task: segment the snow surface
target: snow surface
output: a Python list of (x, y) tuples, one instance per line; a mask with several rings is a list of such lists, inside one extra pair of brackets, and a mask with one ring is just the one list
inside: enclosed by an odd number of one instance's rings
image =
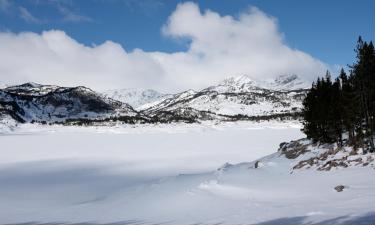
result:
[[(291, 172), (291, 168), (300, 159), (290, 160), (276, 152), (279, 143), (303, 137), (299, 124), (293, 122), (279, 123), (267, 122), (261, 123), (239, 122), (218, 124), (208, 123), (200, 124), (138, 125), (134, 126), (122, 125), (111, 127), (84, 127), (44, 126), (29, 124), (20, 125), (12, 130), (3, 130), (0, 139), (1, 146), (0, 179), (0, 224), (18, 224), (22, 223), (41, 224), (65, 223), (72, 224), (84, 223), (89, 224), (238, 224), (286, 225), (309, 224), (323, 225), (374, 224), (375, 188), (374, 169), (369, 167), (354, 167), (326, 172), (305, 169)], [(346, 185), (346, 189), (340, 193), (333, 190), (336, 185)], [(260, 158), (259, 168), (255, 169), (255, 160)]]
[(99, 161), (110, 160), (129, 162), (138, 164), (143, 163), (150, 167), (155, 165), (163, 167), (169, 175), (175, 175), (180, 173), (203, 172), (211, 171), (216, 169), (226, 162), (235, 163), (254, 160), (274, 152), (280, 142), (304, 136), (299, 130), (301, 126), (296, 122), (287, 122), (283, 123), (263, 122), (262, 124), (246, 122), (216, 124), (212, 123), (192, 124), (127, 125), (87, 127), (52, 125), (20, 124), (11, 131), (3, 130), (0, 140), (2, 145), (1, 154), (1, 164), (33, 161), (62, 160), (70, 159)]

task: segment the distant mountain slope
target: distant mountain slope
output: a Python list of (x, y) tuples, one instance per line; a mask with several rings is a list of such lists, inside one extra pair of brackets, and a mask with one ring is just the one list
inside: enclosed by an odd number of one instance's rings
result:
[[(89, 122), (120, 121), (128, 123), (140, 122), (155, 123), (186, 122), (191, 123), (206, 120), (229, 121), (248, 120), (283, 119), (296, 119), (302, 110), (302, 102), (308, 90), (306, 84), (294, 75), (290, 76), (281, 76), (273, 80), (261, 81), (255, 81), (245, 76), (229, 78), (218, 84), (199, 91), (190, 90), (173, 95), (167, 95), (151, 90), (124, 89), (106, 92), (106, 94), (100, 94), (85, 87), (63, 87), (30, 83), (0, 89), (0, 114), (6, 114), (21, 122), (51, 122), (49, 123), (78, 121)], [(136, 109), (125, 102), (132, 104)]]
[(208, 87), (202, 91), (216, 91), (220, 93), (235, 93), (252, 92), (257, 91), (261, 92), (265, 89), (273, 91), (288, 91), (306, 89), (310, 88), (311, 85), (306, 82), (302, 80), (296, 75), (283, 75), (279, 76), (274, 79), (258, 80), (254, 80), (244, 74), (243, 76), (233, 77), (228, 78), (224, 80), (220, 83), (214, 86)]
[(268, 88), (272, 90), (290, 90), (307, 89), (311, 88), (311, 84), (306, 82), (301, 79), (296, 75), (282, 75), (267, 81), (266, 82), (263, 87)]
[(168, 94), (164, 94), (154, 90), (150, 89), (116, 89), (114, 90), (109, 90), (104, 92), (105, 95), (112, 99), (126, 103), (130, 105), (135, 108), (137, 108), (143, 105), (164, 99), (172, 96)]
[(218, 117), (225, 117), (230, 120), (242, 117), (246, 118), (263, 117), (271, 117), (284, 115), (292, 115), (301, 111), (303, 100), (307, 91), (307, 85), (300, 80), (296, 75), (290, 76), (281, 76), (273, 80), (258, 82), (253, 80), (248, 77), (244, 76), (227, 79), (215, 86), (212, 86), (197, 92), (191, 90), (180, 93), (155, 104), (149, 104), (148, 107), (142, 107), (142, 112), (148, 115), (157, 115), (161, 113), (170, 112), (182, 111), (186, 112), (187, 110), (194, 111), (196, 115), (199, 112), (212, 115), (207, 119)]
[(102, 119), (114, 116), (137, 116), (138, 113), (130, 106), (121, 102), (113, 100), (84, 87), (61, 87), (49, 85), (43, 85), (32, 83), (28, 83), (21, 85), (8, 87), (0, 90), (0, 105), (13, 117), (20, 121), (29, 122), (35, 121), (38, 122), (66, 122), (67, 120), (82, 119)]

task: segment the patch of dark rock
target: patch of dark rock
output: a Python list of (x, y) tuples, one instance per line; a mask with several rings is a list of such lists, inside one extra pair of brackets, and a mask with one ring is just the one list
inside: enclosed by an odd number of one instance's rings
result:
[(334, 188), (337, 192), (342, 192), (346, 187), (343, 185), (339, 185)]
[(323, 166), (317, 168), (319, 169), (316, 170), (323, 171), (329, 171), (333, 168), (341, 167), (346, 168), (348, 167), (348, 164), (342, 160), (340, 159), (334, 159), (336, 160), (331, 160), (326, 162)]
[(293, 142), (285, 143), (281, 143), (280, 146), (279, 151), (283, 154), (284, 154), (286, 158), (290, 159), (294, 159), (303, 154), (307, 152), (308, 152), (307, 147), (308, 146), (297, 141), (291, 141)]

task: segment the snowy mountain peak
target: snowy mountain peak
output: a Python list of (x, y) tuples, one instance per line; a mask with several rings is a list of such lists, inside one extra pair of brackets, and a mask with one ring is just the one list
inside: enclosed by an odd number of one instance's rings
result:
[(224, 80), (221, 84), (221, 85), (234, 86), (242, 86), (246, 84), (255, 84), (255, 81), (253, 80), (249, 77), (245, 75), (241, 75), (243, 76), (233, 77), (231, 77)]
[(135, 108), (141, 107), (141, 106), (152, 102), (159, 101), (168, 97), (170, 97), (170, 95), (161, 93), (155, 90), (151, 89), (117, 89), (113, 90), (109, 90), (103, 93), (107, 96), (111, 98), (128, 104)]
[(254, 90), (259, 89), (256, 81), (245, 75), (240, 76), (236, 77), (231, 77), (224, 80), (217, 85), (209, 87), (203, 90), (204, 91), (215, 91), (219, 93), (229, 93), (227, 92), (233, 93), (237, 93), (246, 92)]
[(18, 87), (33, 88), (39, 88), (43, 86), (43, 85), (33, 82), (27, 82), (29, 83), (25, 83), (18, 86)]
[(4, 90), (10, 93), (22, 95), (41, 96), (47, 94), (56, 90), (60, 87), (52, 85), (44, 85), (32, 82), (28, 82), (30, 83), (26, 83), (19, 85), (6, 87)]
[(50, 85), (44, 85), (33, 83), (26, 83), (21, 85), (8, 87), (4, 89), (0, 89), (0, 106), (5, 109), (5, 112), (20, 122), (63, 122), (77, 120), (99, 120), (113, 117), (133, 117), (137, 116), (137, 112), (133, 108), (128, 105), (103, 96), (103, 95), (83, 86), (73, 87), (62, 87)]
[(309, 88), (310, 84), (304, 81), (297, 75), (292, 74), (290, 75), (281, 75), (274, 78), (263, 80), (256, 80), (244, 75), (236, 77), (231, 77), (226, 79), (222, 82), (215, 86), (208, 88), (208, 90), (212, 90), (220, 92), (246, 92), (253, 91), (261, 89), (267, 89), (275, 91), (289, 91), (294, 90), (305, 89)]
[(275, 91), (290, 91), (294, 90), (307, 89), (310, 85), (306, 82), (300, 79), (297, 75), (294, 74), (290, 75), (281, 75), (274, 78), (263, 80), (257, 80), (253, 79), (248, 76), (244, 75), (236, 77), (231, 77), (224, 80), (216, 86), (212, 86), (203, 90), (208, 91), (215, 91), (221, 93), (228, 93), (226, 92), (235, 93), (240, 93), (257, 91), (261, 91), (264, 89)]

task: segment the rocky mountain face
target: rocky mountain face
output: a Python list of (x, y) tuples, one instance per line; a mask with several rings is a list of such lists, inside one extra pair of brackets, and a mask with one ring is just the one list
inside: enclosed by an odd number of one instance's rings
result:
[(3, 113), (7, 113), (20, 122), (50, 122), (54, 123), (81, 120), (102, 120), (114, 117), (124, 117), (135, 118), (139, 115), (132, 107), (124, 103), (108, 98), (89, 89), (84, 87), (61, 87), (49, 85), (43, 85), (32, 83), (28, 83), (21, 85), (8, 87), (0, 90), (0, 103)]
[[(309, 87), (296, 76), (291, 76), (281, 76), (273, 80), (255, 81), (245, 76), (230, 78), (223, 81), (217, 85), (198, 91), (189, 90), (178, 94), (168, 95), (151, 90), (143, 90), (127, 89), (112, 91), (101, 94), (84, 87), (63, 87), (30, 83), (0, 89), (0, 114), (6, 114), (21, 122), (63, 123), (72, 122), (90, 122), (121, 121), (127, 123), (155, 123), (186, 122), (190, 123), (208, 120), (227, 121), (248, 120), (283, 119), (297, 119), (302, 108), (302, 102)], [(136, 111), (131, 105), (138, 107)]]

